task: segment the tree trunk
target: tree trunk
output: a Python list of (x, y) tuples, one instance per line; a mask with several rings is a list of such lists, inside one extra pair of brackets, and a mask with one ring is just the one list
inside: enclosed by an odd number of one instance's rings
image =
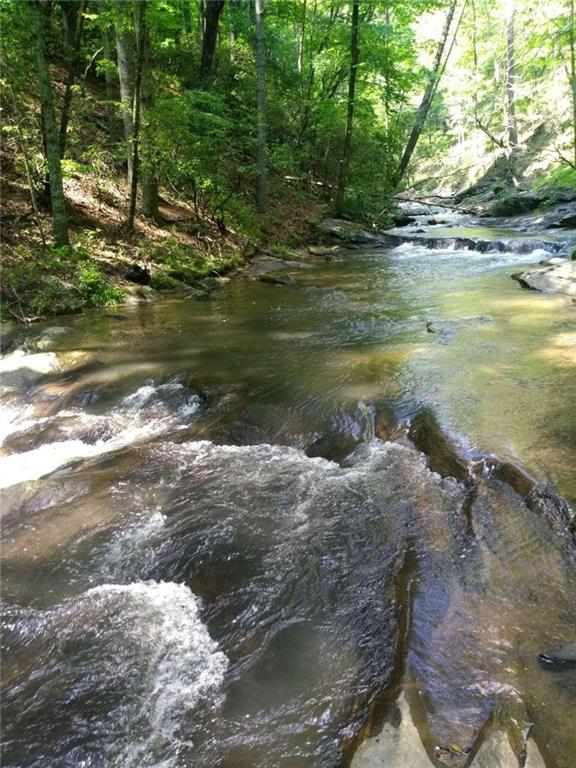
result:
[(518, 136), (515, 105), (515, 11), (514, 0), (510, 0), (507, 9), (506, 27), (507, 47), (506, 70), (507, 123), (508, 146), (512, 149), (518, 145)]
[(59, 138), (61, 158), (65, 154), (69, 116), (72, 98), (72, 91), (78, 68), (78, 60), (83, 28), (85, 0), (77, 0), (79, 2), (63, 3), (62, 8), (64, 35), (64, 44), (67, 75), (60, 122)]
[(35, 41), (38, 82), (42, 113), (44, 143), (50, 181), (50, 199), (51, 203), (53, 232), (55, 244), (59, 246), (66, 246), (70, 244), (69, 237), (66, 207), (63, 188), (59, 139), (54, 106), (54, 96), (46, 53), (45, 45), (49, 35), (48, 25), (49, 11), (47, 3), (38, 0), (34, 0), (29, 5)]
[(122, 120), (123, 124), (127, 155), (128, 180), (131, 184), (133, 173), (133, 154), (132, 141), (134, 130), (133, 116), (134, 106), (134, 57), (135, 47), (134, 32), (131, 26), (127, 26), (127, 19), (117, 19), (116, 34), (117, 60), (120, 89)]
[(200, 77), (204, 79), (208, 77), (212, 74), (214, 66), (214, 60), (218, 35), (219, 19), (224, 6), (224, 0), (210, 0), (205, 4), (204, 17), (204, 28), (200, 69)]
[(359, 57), (358, 35), (359, 29), (359, 0), (353, 0), (351, 26), (351, 58), (350, 65), (346, 128), (342, 158), (340, 163), (338, 183), (335, 205), (335, 215), (341, 215), (344, 207), (344, 198), (350, 161), (351, 151), (357, 72)]
[(184, 30), (187, 35), (191, 34), (192, 30), (192, 21), (190, 5), (190, 0), (182, 0), (182, 8), (184, 24)]
[(302, 76), (303, 68), (303, 61), (306, 30), (307, 12), (307, 0), (303, 0), (302, 7), (302, 13), (300, 27), (298, 30), (298, 25), (295, 21), (295, 35), (297, 39), (297, 55), (296, 64), (298, 73)]
[(133, 228), (136, 210), (138, 180), (139, 174), (139, 156), (140, 134), (142, 78), (144, 61), (144, 51), (146, 35), (146, 0), (140, 0), (135, 5), (136, 54), (134, 90), (134, 98), (132, 118), (133, 131), (132, 136), (132, 173), (130, 183), (130, 196), (128, 213), (126, 221), (126, 229), (130, 232)]
[(574, 154), (574, 168), (576, 171), (576, 43), (575, 20), (575, 4), (574, 0), (570, 0), (569, 40), (570, 52), (570, 72), (571, 88), (573, 124)]
[[(117, 142), (119, 138), (118, 131), (119, 126), (114, 104), (116, 91), (115, 92), (116, 82), (113, 72), (107, 66), (105, 72), (106, 111), (108, 130), (112, 145)], [(105, 26), (102, 29), (102, 43), (104, 58), (110, 62), (114, 62), (113, 46), (111, 33), (112, 33), (111, 27)], [(99, 12), (101, 13), (106, 10), (105, 0), (99, 0)]]
[(457, 4), (457, 0), (452, 0), (448, 11), (441, 37), (437, 49), (430, 77), (421, 102), (417, 112), (415, 122), (403, 153), (395, 179), (395, 186), (399, 184), (405, 174), (418, 141), (425, 124), (426, 119), (435, 94), (441, 72), (443, 54), (449, 35)]
[(254, 0), (255, 25), (256, 29), (256, 56), (257, 90), (257, 209), (259, 213), (264, 213), (267, 208), (267, 159), (266, 120), (266, 72), (265, 31), (263, 13), (263, 6), (264, 0)]
[(148, 29), (144, 29), (144, 50), (142, 82), (141, 110), (144, 121), (142, 143), (142, 171), (141, 175), (142, 209), (144, 214), (155, 221), (159, 221), (158, 198), (158, 180), (154, 169), (151, 139), (146, 121), (146, 116), (153, 106), (154, 100), (154, 93), (151, 78), (152, 63), (151, 58), (151, 49)]

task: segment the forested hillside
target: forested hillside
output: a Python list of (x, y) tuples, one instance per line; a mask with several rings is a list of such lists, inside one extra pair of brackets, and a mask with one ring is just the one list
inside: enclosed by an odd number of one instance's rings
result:
[(126, 274), (159, 289), (174, 289), (230, 270), (259, 248), (283, 249), (305, 242), (311, 224), (326, 212), (366, 220), (379, 227), (388, 225), (399, 190), (407, 198), (433, 194), (448, 196), (471, 190), (481, 202), (533, 184), (570, 187), (576, 176), (574, 0), (541, 4), (528, 0), (350, 0), (32, 0), (1, 0), (2, 48), (4, 314), (22, 319), (121, 300)]

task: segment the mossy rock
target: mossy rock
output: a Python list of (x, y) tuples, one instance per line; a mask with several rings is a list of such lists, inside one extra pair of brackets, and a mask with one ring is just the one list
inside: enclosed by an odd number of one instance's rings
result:
[(150, 287), (157, 291), (169, 291), (176, 290), (182, 287), (182, 283), (166, 272), (159, 272), (152, 275), (150, 281)]
[(291, 285), (296, 285), (296, 280), (292, 276), (284, 272), (266, 272), (259, 275), (259, 280), (264, 283), (270, 284)]
[(488, 209), (488, 213), (492, 216), (498, 217), (519, 215), (533, 210), (543, 203), (541, 196), (533, 193), (512, 193), (495, 201)]

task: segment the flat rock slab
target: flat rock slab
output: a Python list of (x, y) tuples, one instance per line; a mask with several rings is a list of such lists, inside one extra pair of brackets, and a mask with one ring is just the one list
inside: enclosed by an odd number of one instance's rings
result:
[(385, 723), (380, 733), (366, 740), (359, 748), (352, 759), (351, 768), (433, 768), (434, 765), (428, 756), (422, 742), (418, 731), (412, 719), (408, 705), (403, 693), (397, 704), (399, 722), (396, 726), (390, 723)]
[(317, 231), (320, 236), (334, 238), (347, 243), (358, 244), (382, 244), (383, 240), (381, 233), (371, 232), (363, 228), (360, 224), (345, 220), (328, 218), (320, 222), (317, 226)]
[(576, 262), (569, 261), (558, 265), (546, 266), (511, 275), (523, 286), (531, 289), (549, 293), (558, 293), (570, 296), (576, 296)]

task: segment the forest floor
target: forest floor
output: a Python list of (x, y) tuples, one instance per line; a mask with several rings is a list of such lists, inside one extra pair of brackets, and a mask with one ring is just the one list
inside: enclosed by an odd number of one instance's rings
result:
[(123, 178), (107, 176), (104, 183), (97, 173), (81, 167), (67, 171), (65, 181), (72, 246), (68, 249), (51, 247), (50, 214), (44, 207), (35, 215), (26, 181), (17, 170), (15, 158), (4, 151), (2, 174), (2, 320), (29, 322), (52, 315), (79, 312), (87, 308), (119, 303), (152, 300), (157, 292), (178, 291), (204, 296), (215, 288), (223, 275), (243, 267), (254, 255), (263, 250), (279, 258), (289, 255), (289, 250), (308, 241), (313, 224), (325, 215), (325, 206), (315, 197), (281, 180), (272, 181), (269, 212), (250, 221), (250, 234), (230, 224), (225, 225), (178, 194), (168, 194), (162, 189), (159, 222), (137, 216), (133, 233), (127, 233), (123, 227), (129, 193), (127, 182)]

